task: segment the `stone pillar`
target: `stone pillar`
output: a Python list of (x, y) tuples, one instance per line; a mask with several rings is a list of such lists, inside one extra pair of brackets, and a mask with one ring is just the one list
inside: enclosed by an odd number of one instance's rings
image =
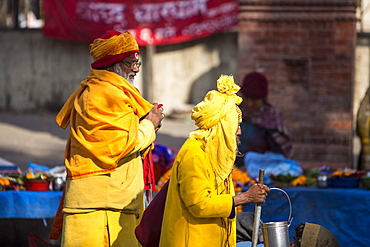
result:
[(264, 73), (270, 81), (268, 101), (284, 114), (293, 142), (294, 148), (293, 158), (301, 163), (305, 167), (311, 167), (321, 165), (328, 165), (336, 167), (352, 167), (352, 131), (353, 127), (352, 102), (352, 96), (354, 76), (354, 61), (356, 38), (356, 0), (240, 0), (239, 32), (238, 45), (238, 80), (242, 81), (245, 74), (254, 70)]
[(370, 86), (367, 90), (366, 94), (361, 103), (359, 109), (357, 119), (357, 131), (361, 140), (361, 150), (359, 163), (359, 167), (361, 170), (365, 170), (370, 172)]

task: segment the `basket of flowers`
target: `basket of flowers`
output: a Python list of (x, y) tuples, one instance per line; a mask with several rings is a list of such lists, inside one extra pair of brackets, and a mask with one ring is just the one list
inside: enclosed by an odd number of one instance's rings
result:
[(325, 173), (330, 174), (334, 171), (331, 167), (325, 166), (321, 166), (323, 167), (315, 167), (304, 171), (301, 175), (297, 176), (293, 176), (289, 174), (274, 175), (270, 175), (274, 185), (278, 187), (284, 188), (290, 187), (303, 186), (316, 187), (317, 185), (317, 177), (319, 173)]
[(16, 176), (14, 175), (0, 175), (0, 191), (13, 190), (24, 190), (24, 183), (21, 177), (21, 175)]
[(274, 175), (276, 174), (270, 174), (270, 177), (274, 186), (281, 188), (286, 188), (294, 186), (290, 183), (293, 181), (299, 177), (300, 176), (292, 176), (291, 174), (287, 173), (285, 174)]
[(18, 166), (11, 164), (9, 165), (0, 165), (0, 191), (13, 190), (24, 190), (24, 180), (23, 182), (21, 171)]
[(54, 177), (47, 172), (41, 171), (36, 171), (29, 170), (25, 175), (24, 177), (25, 185), (26, 190), (33, 191), (49, 191), (50, 189), (50, 184), (54, 179)]
[(365, 171), (359, 171), (351, 169), (345, 168), (347, 169), (339, 169), (333, 172), (330, 177), (329, 180), (330, 187), (339, 188), (355, 188), (359, 187), (359, 183), (361, 178), (365, 175)]

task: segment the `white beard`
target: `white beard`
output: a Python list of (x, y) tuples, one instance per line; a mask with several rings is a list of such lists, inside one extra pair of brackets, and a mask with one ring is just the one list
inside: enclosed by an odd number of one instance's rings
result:
[(134, 76), (137, 74), (133, 73), (128, 73), (130, 74), (122, 73), (125, 74), (121, 76), (124, 77), (130, 84), (134, 85), (134, 79), (130, 79), (131, 74), (132, 75)]
[(126, 74), (118, 63), (117, 63), (112, 66), (113, 72), (121, 76), (127, 80), (130, 84), (134, 85), (134, 80), (132, 79), (130, 79), (130, 75), (131, 75), (135, 76), (136, 74), (132, 72), (127, 74), (127, 72)]

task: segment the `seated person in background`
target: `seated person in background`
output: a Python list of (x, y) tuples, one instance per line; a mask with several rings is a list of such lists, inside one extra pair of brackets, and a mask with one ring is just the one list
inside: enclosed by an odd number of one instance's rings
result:
[(340, 246), (335, 237), (328, 229), (322, 226), (316, 224), (308, 223), (303, 223), (296, 226), (294, 240), (291, 244), (291, 247), (338, 247)]
[[(283, 118), (271, 104), (267, 102), (268, 88), (268, 82), (265, 76), (257, 72), (252, 72), (245, 76), (240, 92), (243, 99), (241, 106), (243, 113), (243, 121), (241, 125), (242, 131), (240, 138), (240, 143), (238, 146), (238, 150), (243, 154), (252, 151), (260, 153), (264, 153), (268, 151), (282, 154), (288, 158), (292, 147), (286, 126), (285, 126)], [(237, 157), (236, 161), (236, 165), (241, 168), (244, 167), (244, 157)]]
[(156, 142), (154, 142), (154, 147), (152, 153), (152, 158), (154, 169), (155, 182), (158, 183), (163, 175), (166, 174), (167, 171), (171, 169), (173, 164), (174, 158), (175, 158), (178, 151), (177, 149), (171, 148), (164, 145), (162, 145)]

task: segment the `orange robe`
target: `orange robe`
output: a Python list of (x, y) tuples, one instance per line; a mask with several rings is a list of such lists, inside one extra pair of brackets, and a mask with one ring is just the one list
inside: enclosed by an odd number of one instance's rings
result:
[[(92, 69), (90, 75), (82, 81), (81, 86), (68, 100), (57, 116), (57, 122), (63, 129), (70, 125), (70, 133), (65, 152), (65, 161), (68, 177), (65, 189), (63, 212), (68, 215), (85, 213), (86, 214), (103, 210), (112, 211), (132, 215), (136, 219), (140, 218), (143, 210), (143, 191), (144, 185), (141, 152), (150, 146), (155, 139), (155, 133), (154, 126), (150, 120), (139, 120), (152, 109), (152, 105), (141, 96), (138, 90), (122, 77), (114, 73), (103, 70), (96, 70)], [(74, 226), (73, 219), (66, 222), (69, 233), (78, 232), (78, 225)], [(133, 233), (137, 223), (133, 220), (120, 228), (131, 229), (129, 234)], [(106, 220), (109, 226), (109, 216)], [(76, 227), (75, 231), (72, 227)], [(105, 229), (97, 226), (100, 229)]]

